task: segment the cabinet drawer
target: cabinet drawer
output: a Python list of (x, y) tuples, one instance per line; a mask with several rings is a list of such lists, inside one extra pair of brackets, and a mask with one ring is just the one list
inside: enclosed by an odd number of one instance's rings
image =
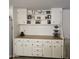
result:
[(52, 40), (52, 44), (55, 45), (63, 45), (63, 40)]
[(43, 40), (43, 43), (51, 44), (51, 40)]
[(52, 44), (51, 40), (44, 40), (43, 42), (43, 46), (51, 46)]
[(23, 39), (15, 39), (14, 42), (15, 45), (21, 45), (23, 43)]
[(42, 44), (42, 40), (37, 39), (36, 41), (36, 39), (32, 42), (35, 44)]
[(42, 52), (42, 48), (33, 48), (33, 52)]
[(42, 52), (33, 52), (33, 54), (31, 55), (36, 56), (42, 56)]
[(32, 44), (34, 42), (30, 39), (24, 39), (23, 45), (24, 44)]
[(33, 47), (36, 48), (42, 48), (42, 44), (38, 44), (40, 43), (36, 44), (33, 44)]

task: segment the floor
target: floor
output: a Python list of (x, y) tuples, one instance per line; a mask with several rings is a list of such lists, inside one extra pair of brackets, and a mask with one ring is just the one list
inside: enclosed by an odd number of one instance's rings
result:
[(44, 58), (38, 57), (40, 58), (34, 57), (16, 57), (14, 58), (9, 58), (12, 59), (62, 59), (60, 58)]

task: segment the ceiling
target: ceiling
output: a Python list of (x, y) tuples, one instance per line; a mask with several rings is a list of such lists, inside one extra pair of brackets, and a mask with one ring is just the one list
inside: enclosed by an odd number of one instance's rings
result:
[(70, 8), (70, 0), (10, 0), (10, 5), (14, 5), (12, 6), (16, 7), (20, 8), (18, 7), (23, 8), (36, 8), (34, 9), (40, 8), (38, 9), (43, 8)]

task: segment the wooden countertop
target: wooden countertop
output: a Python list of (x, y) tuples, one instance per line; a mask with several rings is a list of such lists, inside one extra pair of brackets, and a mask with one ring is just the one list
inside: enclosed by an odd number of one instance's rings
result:
[(40, 35), (28, 35), (24, 36), (18, 36), (15, 38), (24, 38), (35, 39), (58, 39), (62, 40), (63, 38), (50, 36)]

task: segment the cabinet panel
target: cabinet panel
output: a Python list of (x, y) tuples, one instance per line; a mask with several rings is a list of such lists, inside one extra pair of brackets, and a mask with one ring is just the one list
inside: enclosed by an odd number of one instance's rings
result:
[(63, 40), (52, 40), (52, 57), (57, 58), (63, 58)]
[(22, 56), (23, 56), (23, 43), (22, 45), (23, 40), (21, 39), (16, 39), (14, 42), (14, 51), (15, 55)]
[(61, 24), (62, 22), (61, 23), (62, 19), (62, 9), (60, 8), (52, 8), (51, 12), (52, 10), (52, 21), (51, 19), (52, 23), (53, 24)]
[(63, 54), (63, 50), (61, 46), (54, 46), (53, 51), (53, 57), (58, 58), (62, 58), (63, 57), (62, 52)]
[(32, 44), (32, 40), (30, 39), (24, 39), (23, 46), (24, 56), (32, 56), (32, 47), (33, 49)]
[(26, 17), (27, 13), (27, 10), (25, 9), (17, 9), (17, 20), (18, 24), (26, 24), (27, 16)]
[(51, 40), (44, 40), (43, 43), (43, 56), (46, 57), (51, 57), (51, 50), (52, 52), (51, 48), (52, 50), (51, 44)]

